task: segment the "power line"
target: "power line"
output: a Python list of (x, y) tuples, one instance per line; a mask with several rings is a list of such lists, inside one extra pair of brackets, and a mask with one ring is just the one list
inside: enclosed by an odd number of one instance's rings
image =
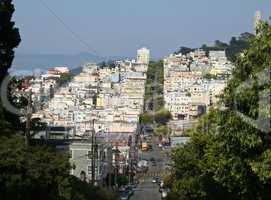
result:
[(74, 31), (73, 31), (71, 27), (64, 22), (65, 21), (61, 19), (43, 0), (40, 0), (41, 4), (58, 20), (66, 29), (66, 30), (70, 32), (74, 37), (75, 38), (89, 50), (95, 54), (96, 56), (100, 56), (100, 54), (92, 47), (86, 42)]

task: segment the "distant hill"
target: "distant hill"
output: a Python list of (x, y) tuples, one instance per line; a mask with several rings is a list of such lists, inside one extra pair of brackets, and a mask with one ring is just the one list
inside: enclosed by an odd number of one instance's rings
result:
[(98, 63), (104, 61), (119, 59), (121, 59), (121, 57), (102, 57), (98, 56), (88, 53), (82, 53), (74, 55), (54, 54), (16, 54), (13, 63), (12, 67), (9, 71), (13, 74), (32, 74), (34, 70), (37, 70), (44, 71), (51, 67), (58, 66), (67, 66), (71, 69), (78, 69), (74, 71), (76, 72), (80, 71), (80, 66), (81, 66), (86, 63), (91, 62)]

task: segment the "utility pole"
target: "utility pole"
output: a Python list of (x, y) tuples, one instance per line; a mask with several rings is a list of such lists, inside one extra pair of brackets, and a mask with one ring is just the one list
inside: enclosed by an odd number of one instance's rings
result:
[(95, 121), (93, 118), (92, 123), (92, 127), (93, 127), (91, 139), (91, 145), (92, 161), (91, 159), (92, 163), (92, 176), (91, 180), (93, 187), (95, 184), (95, 165), (96, 153), (95, 149), (96, 145), (95, 134), (95, 129), (94, 127)]
[(129, 177), (128, 175), (129, 184), (130, 184), (132, 180), (132, 175), (131, 177), (132, 173), (132, 155), (131, 148), (130, 146), (129, 158), (128, 171), (129, 169), (128, 173)]
[(30, 90), (28, 96), (28, 101), (26, 113), (26, 128), (25, 139), (25, 143), (26, 147), (28, 147), (30, 142), (30, 133), (31, 125), (32, 109), (32, 90)]
[(111, 188), (112, 184), (112, 147), (110, 146), (108, 150), (109, 150), (108, 156), (109, 154), (110, 157), (108, 159), (109, 171), (108, 175), (109, 174), (108, 180), (109, 184), (109, 188), (111, 192), (112, 186)]
[(117, 180), (119, 168), (119, 156), (118, 143), (116, 146), (115, 161), (115, 177), (114, 179), (115, 183), (115, 187), (117, 184)]
[(134, 150), (135, 146), (134, 147), (133, 142), (132, 138), (129, 138), (129, 143), (128, 141), (129, 145), (129, 148), (130, 146), (129, 151), (129, 157), (128, 170), (128, 174), (129, 184), (131, 183), (132, 179), (132, 169), (133, 161), (134, 157), (133, 159), (135, 148)]

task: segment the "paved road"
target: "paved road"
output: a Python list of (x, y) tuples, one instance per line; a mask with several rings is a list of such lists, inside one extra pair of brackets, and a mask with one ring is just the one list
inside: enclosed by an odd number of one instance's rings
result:
[(140, 184), (137, 189), (133, 196), (129, 199), (132, 200), (159, 200), (161, 199), (161, 195), (158, 190), (160, 189), (156, 183), (152, 183), (152, 179), (151, 177), (147, 177), (142, 179), (141, 178)]
[[(140, 183), (137, 189), (137, 190), (131, 198), (130, 200), (159, 200), (161, 199), (161, 195), (159, 192), (159, 187), (156, 183), (152, 183), (152, 178), (155, 176), (161, 176), (165, 171), (164, 166), (165, 168), (165, 164), (168, 160), (169, 159), (165, 151), (160, 150), (157, 146), (157, 138), (153, 138), (152, 142), (153, 150), (153, 151), (144, 152), (140, 152), (139, 155), (140, 159), (144, 159), (149, 160), (149, 171), (145, 174), (142, 175), (140, 179)], [(154, 158), (156, 164), (154, 167), (149, 159)]]

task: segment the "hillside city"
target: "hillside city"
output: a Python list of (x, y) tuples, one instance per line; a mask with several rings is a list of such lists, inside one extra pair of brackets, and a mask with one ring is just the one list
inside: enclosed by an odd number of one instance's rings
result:
[[(226, 44), (217, 41), (215, 46), (204, 46), (193, 49), (184, 47), (158, 60), (152, 59), (152, 50), (147, 47), (138, 48), (133, 59), (121, 59), (96, 63), (90, 61), (82, 64), (79, 72), (74, 73), (71, 66), (49, 66), (46, 72), (20, 76), (9, 76), (7, 63), (0, 60), (1, 72), (1, 96), (4, 90), (6, 80), (9, 80), (6, 97), (1, 97), (1, 120), (0, 171), (0, 199), (42, 199), (85, 200), (89, 199), (120, 200), (147, 200), (240, 199), (257, 199), (266, 200), (271, 198), (270, 187), (271, 183), (270, 168), (270, 103), (266, 99), (270, 92), (270, 67), (265, 64), (270, 63), (271, 35), (270, 25), (262, 20), (261, 13), (257, 10), (254, 21), (255, 34), (246, 33)], [(4, 57), (4, 44), (9, 38), (0, 36), (0, 58)], [(4, 5), (12, 5), (10, 1), (5, 1), (0, 5), (0, 15)], [(16, 107), (16, 113), (4, 106), (11, 105)], [(259, 100), (266, 104), (256, 111)], [(260, 91), (264, 88), (266, 92), (263, 100)], [(12, 49), (19, 45), (21, 39), (17, 39), (17, 43)], [(252, 118), (245, 118), (243, 112)], [(1, 14), (0, 22), (4, 21)], [(260, 121), (254, 120), (261, 116)], [(11, 102), (6, 105), (6, 99)], [(255, 81), (251, 87), (251, 80)], [(238, 109), (237, 115), (233, 113)]]
[[(97, 145), (95, 161), (95, 184), (103, 185), (107, 184), (109, 175), (114, 171), (120, 176), (128, 176), (130, 184), (140, 180), (140, 177), (160, 177), (160, 185), (162, 176), (166, 174), (164, 170), (170, 170), (169, 160), (159, 158), (155, 161), (156, 155), (149, 156), (148, 151), (162, 151), (158, 154), (168, 154), (171, 148), (188, 141), (190, 137), (184, 137), (185, 131), (192, 128), (196, 123), (201, 115), (205, 113), (212, 107), (218, 106), (219, 95), (223, 92), (234, 65), (227, 59), (225, 51), (210, 51), (208, 56), (201, 48), (186, 55), (178, 54), (171, 54), (163, 60), (164, 82), (164, 108), (170, 112), (171, 118), (167, 124), (170, 133), (166, 136), (155, 139), (155, 127), (151, 124), (143, 124), (140, 120), (140, 116), (144, 111), (145, 106), (144, 99), (147, 77), (148, 66), (150, 61), (150, 49), (142, 48), (137, 51), (136, 59), (116, 61), (114, 67), (105, 66), (89, 63), (84, 65), (81, 72), (71, 78), (68, 82), (61, 86), (58, 84), (62, 74), (70, 73), (69, 67), (57, 67), (51, 68), (45, 73), (24, 81), (24, 93), (30, 93), (33, 107), (32, 119), (40, 119), (39, 123), (45, 124), (45, 128), (36, 132), (33, 139), (54, 143), (56, 147), (70, 154), (70, 164), (77, 166), (69, 173), (81, 179), (84, 172), (86, 182), (92, 182), (92, 145)], [(95, 137), (91, 138), (94, 131)], [(156, 165), (159, 160), (159, 166)]]

